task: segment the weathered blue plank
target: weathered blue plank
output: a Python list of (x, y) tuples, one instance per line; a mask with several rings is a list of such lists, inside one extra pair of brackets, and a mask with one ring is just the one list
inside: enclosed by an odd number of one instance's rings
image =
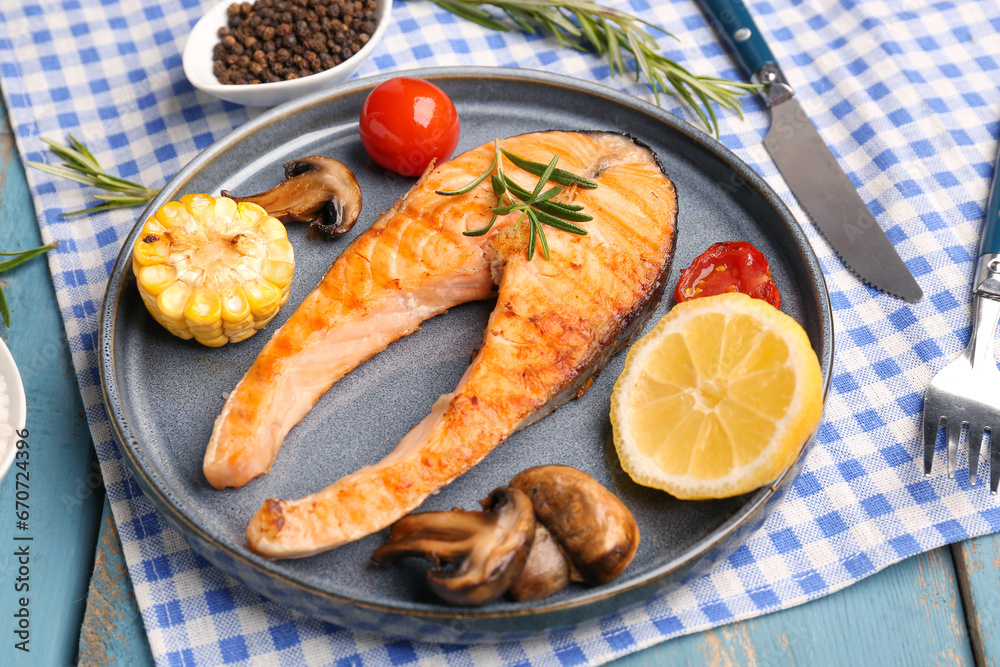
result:
[(994, 667), (1000, 663), (1000, 632), (997, 625), (1000, 614), (1000, 535), (994, 534), (965, 541), (952, 547), (958, 574), (964, 590), (964, 600), (967, 610), (968, 628), (979, 667)]
[[(973, 658), (950, 550), (946, 547), (908, 559), (843, 590), (803, 605), (744, 622), (728, 625), (700, 634), (683, 637), (626, 657), (614, 663), (618, 667), (650, 667), (656, 665), (768, 665), (974, 665)], [(989, 565), (994, 577), (992, 595), (994, 605), (997, 599), (996, 565)]]
[[(82, 617), (103, 499), (99, 473), (62, 322), (45, 259), (39, 257), (0, 276), (8, 285), (4, 288), (13, 317), (11, 330), (0, 330), (20, 369), (28, 401), (30, 518), (27, 531), (15, 528), (15, 499), (14, 476), (8, 475), (0, 486), (0, 664), (67, 665), (73, 662), (77, 649), (77, 633)], [(0, 250), (28, 249), (41, 244), (33, 207), (4, 109), (0, 106)], [(30, 653), (24, 654), (14, 648), (13, 621), (21, 596), (28, 599)], [(18, 582), (14, 544), (29, 544), (28, 581)], [(16, 584), (28, 583), (28, 591), (15, 591)], [(32, 541), (15, 542), (13, 537), (33, 537)]]
[(80, 632), (79, 663), (80, 667), (92, 665), (141, 666), (153, 664), (153, 659), (122, 551), (119, 535), (110, 512), (110, 505), (105, 501), (101, 529), (83, 624)]
[[(615, 667), (650, 667), (662, 665), (847, 665), (974, 664), (951, 556), (947, 547), (909, 559), (844, 590), (796, 608), (673, 640), (614, 662)], [(110, 630), (111, 638), (120, 638), (97, 647), (87, 636), (87, 621), (81, 643), (81, 659), (86, 656), (94, 660), (83, 664), (107, 664), (97, 658), (114, 658), (114, 664), (139, 665), (153, 664), (144, 636), (135, 637), (136, 627), (123, 626), (130, 613), (138, 613), (130, 600), (131, 586), (122, 568), (107, 585), (121, 589), (107, 593), (125, 612), (116, 616), (117, 630)], [(992, 579), (984, 579), (981, 593), (989, 602), (989, 610), (998, 611), (997, 567), (992, 563), (1000, 563), (1000, 539), (980, 538), (978, 554), (991, 560), (982, 563), (982, 571), (990, 571)], [(122, 563), (117, 544), (108, 545), (103, 537), (98, 551), (108, 550), (110, 559)], [(994, 645), (991, 660), (995, 663), (998, 647)]]

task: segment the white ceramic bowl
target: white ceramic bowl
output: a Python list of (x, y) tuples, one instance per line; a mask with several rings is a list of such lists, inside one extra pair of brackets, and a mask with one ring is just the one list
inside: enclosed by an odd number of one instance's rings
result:
[(6, 392), (8, 399), (8, 423), (11, 428), (11, 436), (8, 440), (0, 438), (0, 479), (5, 476), (12, 464), (16, 454), (17, 431), (24, 429), (26, 422), (26, 400), (22, 382), (19, 372), (12, 356), (5, 344), (0, 339), (0, 374), (6, 382)]
[(213, 71), (213, 48), (219, 41), (217, 31), (228, 23), (227, 9), (233, 0), (223, 0), (207, 12), (192, 29), (183, 52), (183, 69), (189, 81), (200, 90), (225, 100), (249, 106), (274, 106), (311, 92), (329, 87), (350, 78), (372, 53), (387, 29), (393, 0), (378, 0), (375, 13), (378, 26), (366, 45), (357, 53), (337, 66), (321, 72), (294, 80), (269, 83), (238, 85), (224, 85), (219, 82)]

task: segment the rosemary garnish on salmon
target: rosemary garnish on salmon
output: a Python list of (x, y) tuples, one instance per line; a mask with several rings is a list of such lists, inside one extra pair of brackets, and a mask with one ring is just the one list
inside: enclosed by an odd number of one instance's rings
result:
[[(493, 192), (498, 198), (498, 205), (492, 208), (493, 215), (488, 224), (480, 228), (463, 232), (467, 236), (481, 236), (491, 229), (499, 216), (519, 211), (521, 215), (515, 225), (515, 230), (526, 218), (529, 225), (528, 259), (532, 259), (536, 248), (536, 241), (540, 243), (544, 257), (550, 259), (548, 244), (543, 228), (544, 224), (576, 235), (586, 235), (588, 231), (573, 223), (593, 220), (592, 216), (582, 212), (583, 206), (552, 201), (566, 185), (587, 189), (597, 188), (597, 182), (555, 167), (560, 156), (555, 154), (547, 165), (522, 158), (503, 149), (500, 142), (496, 139), (494, 159), (489, 168), (474, 180), (461, 188), (451, 191), (436, 191), (439, 195), (452, 196), (466, 194), (490, 176)], [(501, 154), (522, 170), (540, 177), (533, 190), (529, 192), (504, 174)], [(549, 180), (558, 184), (542, 192)]]

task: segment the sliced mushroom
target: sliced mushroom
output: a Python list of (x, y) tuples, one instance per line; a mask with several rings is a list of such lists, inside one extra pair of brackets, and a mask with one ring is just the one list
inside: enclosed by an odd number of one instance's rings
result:
[(536, 521), (534, 540), (522, 572), (512, 585), (508, 592), (515, 601), (532, 601), (544, 599), (567, 587), (571, 580), (570, 564), (559, 545), (544, 525)]
[(243, 197), (235, 197), (228, 191), (222, 191), (222, 195), (238, 202), (250, 202), (258, 204), (274, 217), (308, 222), (312, 231), (328, 238), (339, 236), (352, 228), (360, 214), (362, 203), (361, 192), (353, 172), (338, 160), (320, 156), (311, 156), (289, 162), (284, 165), (285, 180), (266, 192)]
[(588, 584), (601, 584), (610, 581), (623, 571), (632, 560), (639, 544), (639, 532), (635, 520), (622, 502), (589, 475), (569, 466), (550, 465), (531, 468), (520, 473), (510, 482), (510, 487), (522, 490), (531, 500), (537, 520), (549, 530)]
[(435, 566), (427, 574), (430, 587), (437, 596), (451, 604), (465, 606), (479, 606), (493, 601), (505, 592), (522, 571), (534, 538), (535, 520), (531, 502), (525, 494), (516, 489), (500, 487), (482, 502), (483, 511), (453, 510), (449, 512), (428, 512), (407, 515), (393, 525), (387, 542), (373, 553), (372, 560), (381, 565), (388, 565), (403, 557), (420, 555)]

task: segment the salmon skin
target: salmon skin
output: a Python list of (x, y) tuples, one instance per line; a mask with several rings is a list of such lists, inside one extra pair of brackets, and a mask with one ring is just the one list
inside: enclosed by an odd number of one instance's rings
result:
[[(393, 341), (416, 330), (421, 322), (463, 302), (498, 297), (479, 350), (454, 391), (439, 398), (426, 418), (413, 428), (387, 457), (299, 500), (266, 499), (247, 528), (250, 549), (271, 558), (304, 557), (345, 544), (387, 527), (477, 463), (515, 431), (543, 417), (584, 390), (610, 357), (631, 341), (660, 301), (674, 248), (677, 210), (675, 188), (650, 150), (627, 136), (604, 132), (542, 132), (502, 140), (505, 150), (543, 165), (558, 153), (560, 168), (597, 181), (597, 189), (566, 187), (556, 200), (582, 205), (593, 221), (580, 223), (589, 233), (580, 236), (546, 227), (551, 259), (546, 261), (539, 246), (532, 261), (527, 258), (528, 224), (515, 225), (517, 212), (499, 218), (490, 233), (478, 237), (461, 234), (486, 225), (497, 202), (488, 179), (464, 196), (444, 197), (434, 191), (458, 189), (488, 169), (494, 156), (493, 143), (480, 146), (434, 168), (344, 251), (319, 285), (272, 338), (230, 396), (215, 426), (204, 462), (205, 475), (215, 487), (239, 486), (269, 469), (286, 434), (337, 379)], [(504, 160), (504, 173), (530, 192), (539, 179)]]

